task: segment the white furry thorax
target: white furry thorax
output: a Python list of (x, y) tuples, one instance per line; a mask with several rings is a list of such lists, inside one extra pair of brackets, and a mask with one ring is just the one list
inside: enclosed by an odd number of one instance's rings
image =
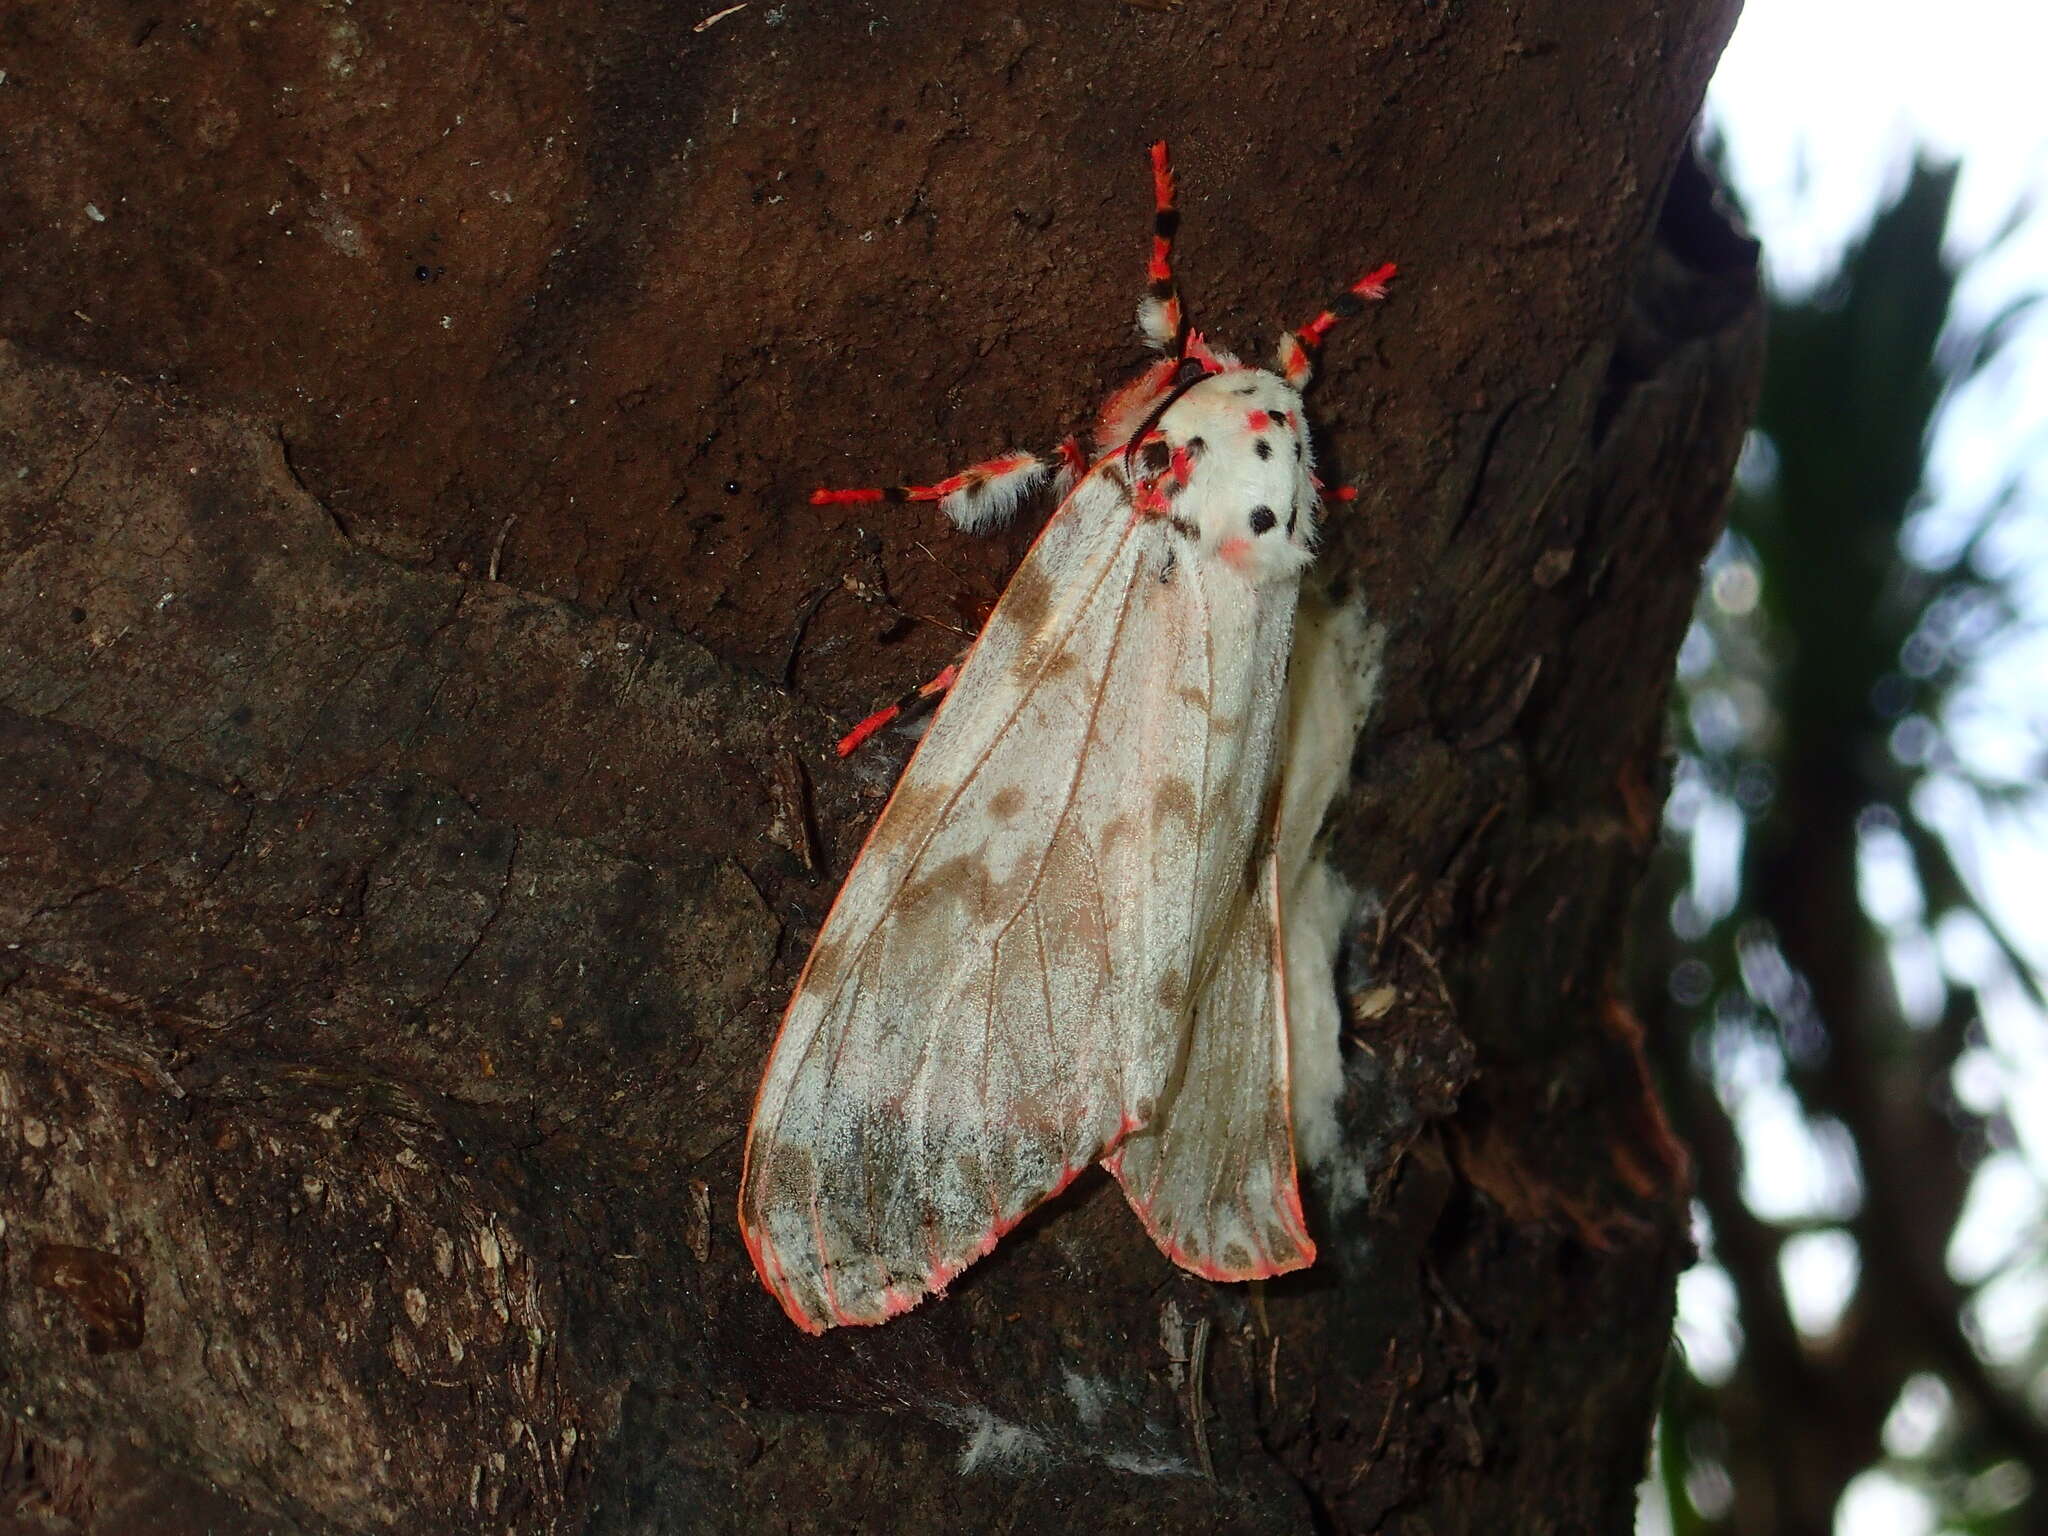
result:
[(1311, 559), (1320, 506), (1299, 395), (1274, 373), (1235, 365), (1197, 381), (1170, 404), (1150, 431), (1132, 447), (1138, 506), (1162, 517), (1196, 544), (1196, 558), (1218, 561), (1256, 585), (1299, 577)]

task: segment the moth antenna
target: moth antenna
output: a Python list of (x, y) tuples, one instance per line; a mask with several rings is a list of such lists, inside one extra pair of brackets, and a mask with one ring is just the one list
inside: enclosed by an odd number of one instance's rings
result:
[(1154, 198), (1153, 235), (1147, 290), (1138, 307), (1138, 325), (1149, 344), (1160, 351), (1176, 355), (1180, 349), (1184, 317), (1172, 270), (1171, 253), (1180, 218), (1175, 201), (1175, 181), (1164, 140), (1151, 146)]
[(1361, 312), (1366, 302), (1380, 300), (1386, 296), (1387, 284), (1396, 274), (1396, 264), (1389, 262), (1375, 268), (1336, 297), (1332, 304), (1304, 327), (1283, 334), (1277, 352), (1277, 366), (1289, 385), (1298, 391), (1304, 389), (1312, 376), (1314, 358), (1328, 332), (1341, 320)]

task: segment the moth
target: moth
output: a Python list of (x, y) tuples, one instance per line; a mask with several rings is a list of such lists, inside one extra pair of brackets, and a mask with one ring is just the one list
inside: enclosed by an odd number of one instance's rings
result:
[[(738, 1215), (761, 1280), (801, 1329), (884, 1322), (942, 1290), (1032, 1209), (1098, 1161), (1115, 1177), (1148, 1233), (1176, 1264), (1216, 1281), (1269, 1277), (1310, 1265), (1315, 1254), (1300, 1201), (1291, 1115), (1279, 839), (1280, 763), (1294, 617), (1323, 511), (1301, 399), (1326, 332), (1384, 292), (1395, 267), (1377, 266), (1306, 326), (1284, 335), (1272, 370), (1246, 365), (1187, 327), (1170, 260), (1179, 217), (1165, 144), (1153, 145), (1154, 235), (1139, 330), (1161, 357), (1106, 400), (1087, 456), (1071, 441), (1052, 457), (1011, 452), (932, 485), (817, 492), (813, 502), (934, 501), (962, 529), (990, 527), (1050, 480), (1062, 496), (967, 655), (844, 884), (805, 963), (760, 1084), (746, 1146)], [(855, 730), (842, 752), (897, 713), (894, 705)]]

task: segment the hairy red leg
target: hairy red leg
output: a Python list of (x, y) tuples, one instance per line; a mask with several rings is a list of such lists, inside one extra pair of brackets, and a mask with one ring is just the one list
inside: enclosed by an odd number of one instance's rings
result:
[(1030, 452), (1014, 452), (980, 462), (932, 484), (858, 488), (819, 488), (809, 497), (812, 505), (877, 502), (893, 503), (942, 501), (950, 496), (979, 493), (990, 486), (998, 486), (1019, 475), (1043, 474), (1048, 468), (1046, 462)]
[(960, 664), (956, 662), (949, 665), (933, 678), (889, 705), (861, 721), (838, 742), (836, 750), (840, 757), (849, 756), (875, 734), (927, 701), (934, 701), (945, 693), (957, 678)]
[(1397, 267), (1390, 262), (1376, 267), (1344, 291), (1312, 321), (1295, 331), (1282, 335), (1277, 363), (1289, 385), (1300, 391), (1312, 375), (1314, 357), (1328, 332), (1341, 320), (1361, 312), (1367, 302), (1386, 297), (1387, 283), (1396, 275)]
[(1150, 343), (1159, 350), (1178, 354), (1182, 337), (1183, 313), (1172, 270), (1171, 253), (1179, 219), (1175, 198), (1175, 182), (1164, 140), (1151, 148), (1154, 194), (1153, 243), (1148, 269), (1147, 293), (1139, 309), (1140, 328)]
[(815, 490), (809, 500), (815, 505), (880, 502), (936, 502), (951, 521), (965, 531), (978, 532), (1005, 522), (1027, 495), (1057, 472), (1063, 486), (1079, 453), (1078, 446), (1064, 444), (1053, 459), (1019, 451), (986, 460), (932, 484)]
[(1055, 494), (1062, 498), (1072, 486), (1087, 470), (1087, 457), (1078, 438), (1071, 435), (1062, 441), (1055, 451), (1058, 467), (1055, 473)]

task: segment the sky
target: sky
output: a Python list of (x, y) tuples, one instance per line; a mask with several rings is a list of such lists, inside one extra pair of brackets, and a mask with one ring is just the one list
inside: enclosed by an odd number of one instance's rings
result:
[[(2048, 110), (2042, 106), (2042, 62), (2048, 59), (2048, 0), (1951, 0), (1937, 8), (1895, 0), (1750, 0), (1710, 90), (1708, 112), (1776, 287), (1798, 293), (1822, 284), (1880, 205), (1900, 189), (1915, 151), (1961, 165), (1948, 242), (1951, 257), (1969, 266), (1955, 299), (1960, 318), (1980, 324), (2026, 293), (2048, 292)], [(2037, 509), (1989, 547), (1986, 558), (2013, 573), (2042, 635), (2010, 645), (1986, 667), (1946, 727), (1979, 773), (2039, 781), (2048, 741), (2048, 449), (2048, 316), (2035, 315), (1996, 367), (1951, 401), (1930, 453), (1930, 505), (1909, 530), (1908, 554), (1938, 563), (2016, 465)], [(2010, 1105), (2021, 1125), (2021, 1145), (1992, 1159), (1980, 1175), (1950, 1257), (1965, 1280), (1987, 1274), (2012, 1245), (2012, 1232), (2043, 1221), (2039, 1190), (2048, 1171), (2048, 1028), (2016, 995), (1987, 1005), (1987, 1045), (1958, 1074), (1963, 1096)], [(1746, 1189), (1761, 1214), (1787, 1219), (1827, 1214), (1843, 1197), (1842, 1153), (1812, 1137), (1774, 1061), (1734, 1062), (1731, 1104), (1755, 1167), (1774, 1171)], [(1971, 796), (1934, 788), (1916, 811), (1944, 831), (2021, 948), (2048, 974), (2048, 904), (2035, 899), (2048, 864), (2048, 825), (1988, 825)], [(1906, 1465), (1942, 1420), (1945, 1394), (1933, 1380), (1915, 1383), (1893, 1412), (1885, 1438), (1901, 1466), (1875, 1469), (1853, 1482), (1837, 1514), (1837, 1536), (1934, 1536), (1941, 1526)], [(1983, 936), (1952, 925), (1924, 934), (1910, 881), (1892, 878), (1882, 837), (1865, 851), (1865, 905), (1919, 942), (1904, 944), (1896, 972), (1907, 999), (1934, 966), (1965, 978), (1991, 964)], [(1823, 1333), (1846, 1299), (1855, 1276), (1854, 1244), (1823, 1230), (1788, 1243), (1784, 1263), (1791, 1303), (1802, 1325)], [(1706, 1261), (1681, 1280), (1679, 1331), (1693, 1369), (1708, 1378), (1731, 1365), (1740, 1330), (1727, 1277)], [(1973, 1319), (1989, 1353), (2017, 1351), (2045, 1304), (2037, 1282), (2015, 1294), (1993, 1287)], [(1653, 1500), (1645, 1498), (1642, 1536), (1669, 1530)]]

